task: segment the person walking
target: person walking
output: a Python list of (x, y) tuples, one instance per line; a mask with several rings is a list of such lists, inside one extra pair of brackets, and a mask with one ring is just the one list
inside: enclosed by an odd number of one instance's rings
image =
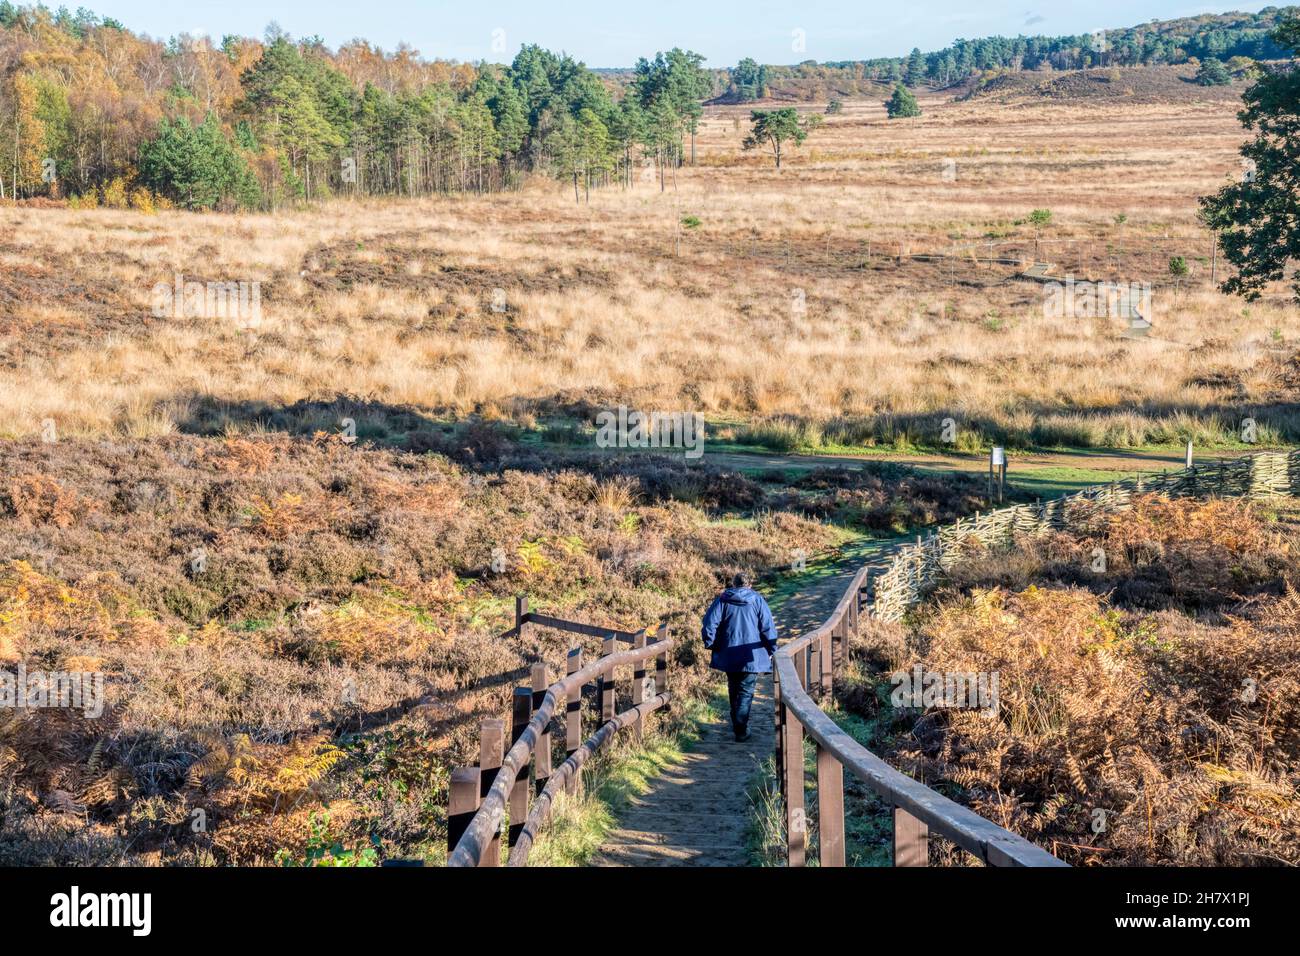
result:
[(772, 613), (765, 599), (750, 587), (751, 581), (745, 573), (738, 573), (732, 579), (731, 586), (717, 596), (702, 619), (702, 635), (705, 648), (712, 651), (710, 666), (727, 674), (731, 721), (736, 741), (741, 742), (749, 739), (748, 720), (759, 673), (769, 673), (772, 669), (772, 654), (776, 651), (777, 633)]

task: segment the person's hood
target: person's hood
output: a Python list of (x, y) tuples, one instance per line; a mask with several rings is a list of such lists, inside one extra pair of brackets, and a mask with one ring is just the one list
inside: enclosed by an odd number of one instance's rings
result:
[(751, 588), (729, 588), (724, 591), (721, 596), (721, 600), (726, 603), (738, 606), (748, 605), (750, 602), (750, 597), (754, 593)]

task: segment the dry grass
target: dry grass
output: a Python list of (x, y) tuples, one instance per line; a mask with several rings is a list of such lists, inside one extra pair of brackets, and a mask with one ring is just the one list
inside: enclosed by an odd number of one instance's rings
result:
[[(0, 433), (34, 435), (51, 418), (62, 435), (136, 437), (251, 425), (220, 410), (254, 403), (278, 409), (345, 393), (453, 416), (474, 412), (526, 421), (533, 412), (576, 399), (689, 409), (753, 423), (788, 415), (852, 443), (933, 441), (940, 417), (952, 414), (964, 428), (1042, 444), (1132, 445), (1187, 436), (1222, 441), (1248, 413), (1264, 424), (1263, 439), (1300, 434), (1284, 404), (1295, 400), (1300, 316), (1277, 297), (1248, 306), (1208, 287), (1209, 238), (1195, 223), (1195, 199), (1235, 173), (1241, 134), (1229, 101), (1017, 105), (929, 100), (919, 121), (885, 121), (876, 102), (849, 102), (779, 173), (740, 149), (735, 107), (709, 109), (699, 144), (700, 167), (678, 171), (676, 189), (606, 190), (581, 207), (541, 181), (516, 194), (439, 201), (339, 204), (270, 217), (0, 208), (4, 361), (0, 365)], [(1054, 221), (1043, 233), (1044, 257), (1081, 277), (1155, 282), (1155, 327), (1149, 341), (1125, 341), (1121, 319), (1044, 318), (1042, 287), (1011, 279), (1008, 267), (897, 262), (885, 255), (1000, 240), (1032, 252), (1034, 229), (1016, 222), (1034, 208), (1051, 208)], [(151, 316), (151, 289), (179, 273), (191, 279), (261, 281), (263, 320), (254, 335), (220, 318), (160, 319)], [(1165, 267), (1174, 253), (1188, 257), (1194, 276), (1175, 293)], [(955, 182), (942, 178), (944, 158), (957, 161)], [(697, 230), (678, 226), (687, 213), (703, 221)], [(807, 311), (791, 309), (799, 289)]]

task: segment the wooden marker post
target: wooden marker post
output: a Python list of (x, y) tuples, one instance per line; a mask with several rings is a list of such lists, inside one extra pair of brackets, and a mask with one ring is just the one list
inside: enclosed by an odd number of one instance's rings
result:
[(992, 503), (992, 492), (994, 480), (996, 474), (998, 493), (998, 503), (1002, 504), (1004, 500), (1004, 493), (1006, 469), (1006, 458), (1005, 449), (1001, 446), (993, 446), (990, 456), (989, 483), (989, 493), (990, 503)]

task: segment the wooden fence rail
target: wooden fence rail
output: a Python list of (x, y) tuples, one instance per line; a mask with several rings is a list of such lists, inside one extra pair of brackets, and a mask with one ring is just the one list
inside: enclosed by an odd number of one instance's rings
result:
[[(515, 626), (506, 635), (522, 636), (528, 624), (603, 639), (601, 654), (584, 666), (582, 647), (572, 647), (567, 656), (566, 675), (548, 686), (545, 663), (531, 665), (529, 686), (517, 687), (512, 697), (510, 748), (504, 751), (504, 720), (487, 719), (481, 724), (479, 766), (455, 769), (451, 776), (448, 812), (448, 867), (500, 866), (502, 825), (507, 822), (507, 866), (525, 866), (539, 830), (547, 821), (556, 796), (562, 791), (575, 794), (580, 788), (582, 764), (626, 728), (632, 728), (639, 739), (646, 716), (669, 703), (668, 654), (674, 643), (661, 623), (652, 642), (645, 631), (625, 632), (528, 612), (527, 597), (517, 599)], [(600, 725), (594, 734), (582, 740), (583, 689), (592, 688)], [(552, 724), (563, 701), (564, 762), (552, 773)], [(632, 669), (631, 707), (617, 713), (619, 670)], [(646, 663), (654, 660), (654, 677), (646, 677)], [(632, 643), (631, 649), (619, 649), (621, 643)]]
[(846, 640), (857, 630), (862, 610), (885, 621), (899, 621), (944, 573), (955, 565), (973, 541), (985, 546), (1010, 545), (1017, 535), (1063, 528), (1100, 512), (1130, 508), (1133, 495), (1147, 491), (1176, 497), (1208, 495), (1265, 498), (1300, 494), (1300, 452), (1266, 452), (1231, 460), (1195, 464), (1176, 473), (1134, 477), (1091, 488), (1047, 502), (1005, 508), (959, 521), (896, 551), (884, 571), (870, 579), (871, 567), (859, 569), (826, 623), (780, 647), (775, 655), (776, 767), (785, 809), (787, 860), (792, 867), (805, 864), (809, 830), (805, 808), (804, 737), (815, 741), (820, 865), (845, 865), (843, 775), (845, 767), (893, 808), (893, 861), (896, 866), (927, 866), (929, 833), (937, 833), (991, 866), (1066, 866), (1050, 853), (895, 770), (843, 731), (815, 702), (831, 693), (836, 669), (846, 657)]
[(663, 693), (637, 704), (604, 723), (579, 749), (569, 756), (538, 796), (509, 854), (508, 866), (525, 866), (538, 831), (547, 822), (555, 798), (562, 790), (566, 790), (569, 779), (579, 773), (587, 758), (599, 750), (621, 729), (639, 723), (645, 716), (670, 702), (670, 694)]

